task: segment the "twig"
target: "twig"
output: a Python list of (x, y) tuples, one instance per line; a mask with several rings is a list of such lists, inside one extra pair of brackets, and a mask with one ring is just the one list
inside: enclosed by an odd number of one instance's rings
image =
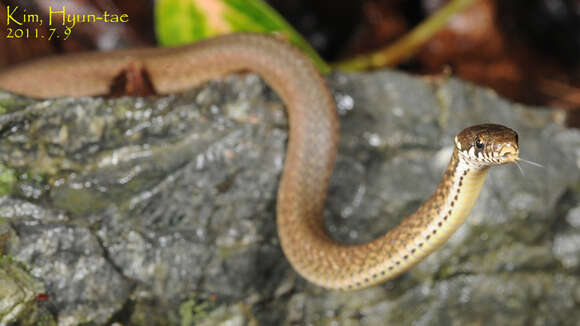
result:
[(452, 0), (447, 4), (432, 15), (426, 20), (417, 26), (402, 38), (390, 45), (371, 54), (358, 56), (338, 63), (334, 66), (341, 70), (355, 71), (388, 66), (392, 66), (413, 55), (417, 50), (423, 44), (443, 27), (447, 24), (451, 16), (461, 11), (474, 4), (478, 0)]

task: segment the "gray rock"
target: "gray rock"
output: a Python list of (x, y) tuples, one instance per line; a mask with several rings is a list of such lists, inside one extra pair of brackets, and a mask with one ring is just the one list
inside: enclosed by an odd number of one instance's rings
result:
[(453, 79), (425, 80), (390, 71), (370, 74), (337, 74), (329, 77), (341, 115), (341, 144), (325, 212), (328, 229), (336, 239), (349, 243), (365, 242), (384, 233), (421, 204), (434, 190), (449, 159), (454, 135), (465, 126), (485, 122), (503, 123), (520, 132), (521, 157), (543, 164), (543, 168), (523, 164), (523, 176), (515, 166), (494, 168), (469, 219), (443, 247), (407, 273), (385, 284), (351, 294), (327, 291), (306, 282), (293, 271), (281, 252), (276, 234), (275, 219), (276, 190), (284, 158), (287, 124), (283, 108), (276, 95), (255, 75), (231, 77), (187, 93), (165, 97), (109, 99), (93, 98), (35, 101), (0, 92), (0, 217), (10, 222), (9, 238), (0, 245), (10, 257), (28, 266), (30, 276), (44, 284), (53, 316), (60, 325), (123, 323), (128, 324), (336, 325), (439, 324), (579, 325), (580, 315), (580, 206), (580, 132), (553, 123), (551, 112), (509, 103), (487, 90)]
[(42, 283), (31, 276), (22, 264), (13, 260), (10, 257), (4, 256), (0, 258), (0, 325), (10, 325), (18, 322), (21, 325), (53, 325), (54, 321), (44, 308), (38, 302), (38, 296), (44, 296), (44, 287)]

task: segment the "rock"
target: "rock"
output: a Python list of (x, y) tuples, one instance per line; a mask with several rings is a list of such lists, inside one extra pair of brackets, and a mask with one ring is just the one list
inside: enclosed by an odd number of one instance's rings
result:
[(551, 324), (576, 325), (580, 317), (580, 226), (577, 222), (580, 198), (580, 132), (553, 123), (551, 113), (510, 103), (490, 91), (454, 79), (426, 80), (391, 71), (368, 74), (335, 74), (329, 78), (341, 116), (341, 144), (325, 212), (329, 232), (340, 241), (357, 244), (383, 234), (421, 204), (435, 188), (449, 159), (454, 135), (466, 126), (484, 122), (502, 123), (520, 132), (521, 157), (545, 165), (541, 168), (522, 164), (523, 176), (516, 166), (494, 168), (469, 219), (446, 244), (409, 272), (382, 285), (352, 293), (328, 291), (307, 283), (292, 270), (279, 247), (275, 224), (276, 189), (283, 164), (287, 125), (282, 103), (255, 75), (229, 77), (184, 94), (148, 98), (31, 100), (0, 92), (0, 217), (10, 222), (10, 238), (0, 245), (6, 253), (29, 268), (29, 276), (45, 285), (54, 318), (60, 325), (128, 323), (141, 324), (302, 324), (378, 325), (391, 324), (503, 324), (518, 325)]
[(38, 296), (44, 296), (44, 287), (41, 282), (31, 277), (22, 264), (15, 261), (6, 255), (0, 258), (0, 325), (11, 325), (17, 322), (21, 325), (54, 325), (54, 321), (44, 308), (39, 303)]

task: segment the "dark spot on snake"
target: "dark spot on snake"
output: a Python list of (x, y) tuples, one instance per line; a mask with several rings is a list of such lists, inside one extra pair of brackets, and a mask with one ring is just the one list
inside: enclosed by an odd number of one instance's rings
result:
[(448, 212), (448, 215), (451, 215), (452, 211), (450, 209)]
[(365, 283), (368, 283), (369, 281), (368, 277), (367, 279), (366, 277), (364, 280)]
[(396, 261), (396, 265), (400, 265), (400, 261)]
[(444, 218), (442, 219), (447, 220), (448, 216), (444, 216)]
[(371, 278), (376, 279), (378, 275), (376, 273), (371, 276), (373, 277)]
[(383, 271), (385, 270), (381, 271), (381, 275), (385, 275), (385, 271)]
[(426, 240), (429, 240), (430, 239), (430, 235), (427, 235), (426, 238)]
[(360, 282), (356, 282), (356, 286), (359, 287), (361, 286), (361, 283)]
[(462, 181), (459, 181), (459, 187), (463, 186), (462, 185)]
[(419, 247), (422, 247), (423, 245), (422, 241), (420, 244), (419, 242)]
[(411, 252), (413, 255), (415, 253), (416, 249), (412, 249)]
[(450, 205), (453, 207), (454, 205), (454, 201), (451, 201)]
[(393, 266), (389, 266), (388, 270), (389, 268), (389, 270), (393, 270)]
[(348, 285), (348, 289), (352, 289), (352, 285)]
[(441, 227), (442, 225), (441, 221), (440, 223), (439, 221), (438, 226)]
[(455, 194), (454, 200), (457, 200), (458, 198), (457, 194), (456, 196)]
[(406, 261), (408, 259), (408, 255), (406, 255), (403, 257)]

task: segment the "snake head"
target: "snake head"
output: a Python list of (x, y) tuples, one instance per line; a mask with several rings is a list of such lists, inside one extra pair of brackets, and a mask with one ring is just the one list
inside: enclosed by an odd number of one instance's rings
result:
[(461, 159), (471, 166), (483, 168), (486, 167), (511, 163), (519, 160), (518, 134), (513, 130), (505, 126), (494, 124), (482, 124), (469, 127), (461, 131), (455, 138), (455, 145)]

